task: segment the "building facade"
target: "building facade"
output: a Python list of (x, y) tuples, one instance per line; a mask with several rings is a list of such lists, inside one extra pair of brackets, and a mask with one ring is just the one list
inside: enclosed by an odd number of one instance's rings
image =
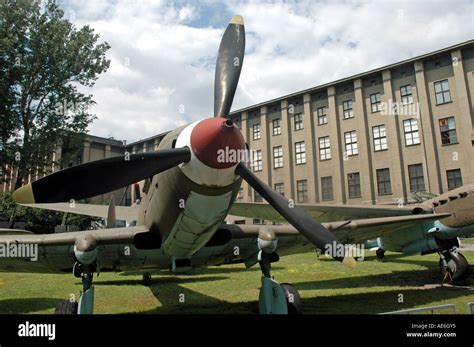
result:
[[(412, 201), (415, 194), (437, 195), (464, 184), (474, 183), (474, 164), (473, 137), (474, 112), (473, 108), (474, 88), (474, 41), (458, 45), (266, 102), (233, 112), (230, 117), (238, 124), (251, 150), (252, 170), (272, 187), (297, 203), (329, 203), (344, 204), (361, 203), (380, 204)], [(245, 183), (238, 200), (259, 202), (262, 198)]]

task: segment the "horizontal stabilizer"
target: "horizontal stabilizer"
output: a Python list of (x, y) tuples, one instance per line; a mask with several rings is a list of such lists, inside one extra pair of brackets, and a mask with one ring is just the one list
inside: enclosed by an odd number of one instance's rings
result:
[[(109, 205), (82, 204), (78, 203), (70, 204), (72, 203), (45, 203), (43, 204), (22, 204), (22, 206), (37, 208), (61, 212), (65, 212), (70, 213), (104, 218), (108, 218)], [(136, 221), (138, 217), (138, 204), (133, 206), (116, 206), (115, 209), (116, 216), (116, 220), (124, 220), (128, 222)]]

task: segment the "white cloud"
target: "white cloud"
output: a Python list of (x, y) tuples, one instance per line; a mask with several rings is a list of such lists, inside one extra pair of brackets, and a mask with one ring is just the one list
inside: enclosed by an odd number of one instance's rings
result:
[[(112, 62), (109, 71), (102, 75), (90, 91), (97, 103), (94, 110), (99, 118), (90, 128), (91, 133), (101, 136), (113, 136), (118, 139), (137, 140), (168, 130), (190, 121), (212, 115), (213, 101), (214, 66), (220, 38), (225, 27), (212, 27), (217, 18), (227, 21), (234, 12), (244, 16), (247, 34), (247, 46), (243, 70), (233, 109), (246, 106), (391, 63), (473, 38), (473, 4), (468, 1), (449, 1), (443, 2), (407, 1), (317, 2), (311, 1), (289, 2), (198, 2), (121, 1), (85, 1), (62, 4), (76, 25), (90, 24), (112, 46), (108, 55)], [(184, 105), (185, 112), (180, 114), (180, 105)]]

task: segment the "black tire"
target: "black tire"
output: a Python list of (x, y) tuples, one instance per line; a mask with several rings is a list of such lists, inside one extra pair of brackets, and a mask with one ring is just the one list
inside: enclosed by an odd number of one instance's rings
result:
[[(468, 261), (461, 253), (457, 252), (455, 253), (449, 253), (447, 261), (450, 273), (451, 273), (452, 282), (460, 282), (464, 280), (469, 274), (470, 267)], [(441, 273), (444, 278), (446, 270), (443, 266), (440, 258), (439, 264)]]
[(56, 305), (55, 314), (73, 315), (77, 314), (78, 308), (78, 303), (76, 302), (72, 302), (68, 300), (63, 300), (65, 301), (61, 301)]
[(147, 273), (143, 274), (142, 281), (143, 285), (147, 286), (151, 286), (152, 284), (152, 277), (150, 273), (146, 272)]
[(301, 298), (298, 291), (294, 285), (287, 283), (282, 283), (281, 286), (285, 293), (288, 311), (288, 314), (302, 314), (303, 312), (303, 304), (301, 300)]

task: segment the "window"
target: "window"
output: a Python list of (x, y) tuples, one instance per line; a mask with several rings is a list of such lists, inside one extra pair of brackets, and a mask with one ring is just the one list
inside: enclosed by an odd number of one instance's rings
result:
[(445, 80), (439, 81), (434, 83), (436, 105), (440, 105), (446, 103), (451, 102), (451, 98), (448, 80), (447, 79)]
[(279, 118), (277, 119), (275, 119), (272, 121), (273, 125), (273, 135), (277, 135), (281, 134), (281, 119)]
[(302, 113), (296, 113), (294, 116), (294, 128), (295, 130), (299, 130), (303, 129), (303, 117)]
[(457, 138), (455, 122), (454, 117), (447, 117), (449, 118), (440, 119), (439, 121), (441, 136), (442, 144), (445, 145), (454, 144), (458, 143)]
[(253, 220), (253, 224), (256, 225), (260, 225), (265, 224), (264, 220), (262, 219), (258, 219), (254, 218)]
[(424, 177), (422, 164), (414, 164), (408, 166), (410, 185), (410, 191), (412, 192), (421, 191), (425, 191)]
[(296, 164), (296, 165), (305, 164), (306, 162), (305, 144), (304, 141), (299, 142), (295, 143)]
[(353, 111), (352, 100), (347, 100), (342, 103), (343, 107), (343, 119), (347, 119), (354, 118)]
[(236, 201), (240, 202), (243, 201), (243, 188), (239, 188), (239, 189), (238, 193), (236, 197)]
[(381, 111), (381, 97), (380, 93), (375, 93), (370, 95), (371, 109), (371, 111), (372, 113)]
[(451, 190), (462, 186), (463, 184), (462, 180), (461, 171), (460, 169), (455, 169), (453, 170), (448, 170), (446, 171), (447, 175), (448, 189)]
[(275, 146), (277, 147), (273, 147), (273, 164), (274, 168), (279, 168), (283, 167), (283, 155), (282, 146)]
[(330, 140), (329, 136), (324, 136), (326, 137), (320, 137), (319, 140), (319, 148), (320, 160), (326, 160), (331, 159), (330, 146)]
[(300, 180), (298, 181), (297, 182), (297, 199), (298, 203), (304, 203), (308, 202), (308, 195), (307, 184), (307, 180)]
[(274, 185), (274, 189), (275, 191), (283, 196), (284, 196), (284, 183), (275, 183)]
[(263, 198), (258, 192), (254, 190), (254, 202), (263, 202)]
[(413, 101), (411, 85), (408, 85), (400, 87), (401, 98), (402, 104), (409, 104), (413, 103)]
[(380, 125), (372, 127), (374, 150), (377, 151), (385, 150), (388, 148), (387, 141), (385, 125)]
[(253, 172), (262, 171), (263, 167), (262, 158), (262, 150), (255, 150), (251, 153), (253, 153), (253, 158), (252, 162), (253, 166)]
[(333, 190), (332, 177), (330, 176), (326, 176), (328, 177), (322, 177), (321, 179), (322, 193), (322, 200), (324, 201), (328, 201), (333, 200)]
[(420, 144), (419, 130), (418, 127), (417, 120), (418, 119), (415, 118), (406, 120), (403, 121), (404, 129), (406, 146), (409, 146), (413, 145)]
[(349, 173), (347, 176), (348, 180), (348, 184), (349, 198), (357, 198), (361, 197), (360, 176), (361, 175), (357, 172), (353, 173)]
[(259, 124), (254, 124), (253, 127), (253, 140), (257, 140), (261, 138), (261, 125)]
[(378, 195), (385, 195), (390, 194), (392, 193), (391, 188), (390, 173), (389, 168), (383, 168), (385, 169), (380, 169), (376, 170), (377, 181)]
[(358, 148), (356, 131), (355, 130), (353, 131), (345, 132), (345, 152), (346, 156), (350, 156), (357, 155), (358, 153)]
[(319, 125), (328, 124), (327, 111), (326, 107), (321, 107), (317, 109), (318, 126)]

